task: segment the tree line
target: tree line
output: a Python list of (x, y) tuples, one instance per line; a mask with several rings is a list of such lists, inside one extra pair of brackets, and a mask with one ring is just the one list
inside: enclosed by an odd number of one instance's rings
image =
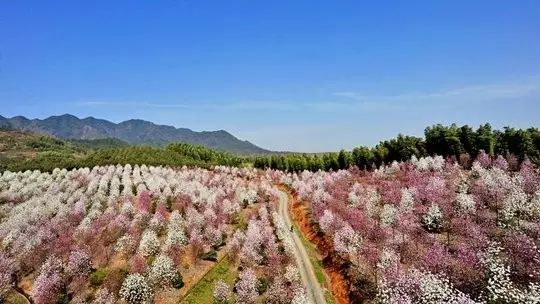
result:
[(420, 157), (438, 155), (454, 158), (464, 164), (470, 164), (470, 160), (475, 158), (481, 149), (491, 156), (498, 155), (503, 155), (516, 158), (517, 161), (521, 161), (527, 157), (537, 164), (540, 162), (540, 132), (537, 128), (519, 129), (506, 127), (501, 130), (495, 130), (487, 123), (479, 126), (476, 130), (467, 125), (459, 126), (455, 124), (448, 126), (438, 124), (425, 128), (424, 138), (399, 134), (396, 138), (383, 141), (373, 147), (359, 146), (350, 151), (344, 151), (318, 154), (290, 153), (266, 156), (258, 156), (253, 159), (254, 168), (269, 168), (288, 171), (319, 170), (336, 170), (356, 166), (361, 169), (369, 169), (396, 161), (404, 161), (410, 159), (413, 155)]
[(3, 157), (0, 153), (0, 172), (7, 170), (12, 171), (38, 170), (43, 171), (51, 171), (57, 168), (64, 168), (68, 169), (82, 167), (90, 167), (106, 165), (144, 164), (158, 166), (171, 166), (210, 167), (216, 165), (239, 166), (247, 165), (250, 160), (227, 152), (215, 150), (202, 146), (180, 143), (172, 143), (164, 148), (145, 146), (120, 146), (92, 149), (87, 145), (76, 150), (61, 140), (56, 140), (60, 143), (53, 147), (50, 143), (51, 139), (47, 137), (32, 138), (31, 146), (34, 156), (28, 157)]
[[(182, 143), (172, 143), (164, 148), (141, 146), (131, 146), (113, 139), (90, 141), (66, 141), (43, 136), (30, 138), (20, 142), (13, 136), (0, 137), (0, 146), (18, 147), (29, 153), (19, 153), (12, 157), (0, 154), (0, 172), (6, 170), (15, 171), (31, 169), (50, 171), (56, 168), (92, 167), (97, 165), (118, 164), (138, 164), (176, 166), (194, 166), (209, 167), (214, 165), (247, 166), (263, 169), (271, 168), (286, 171), (301, 171), (336, 170), (356, 166), (360, 169), (372, 169), (391, 162), (408, 160), (414, 155), (418, 157), (437, 155), (454, 158), (464, 164), (470, 163), (482, 149), (490, 155), (503, 155), (513, 157), (519, 162), (527, 157), (536, 164), (540, 164), (540, 132), (537, 128), (519, 129), (506, 127), (501, 130), (494, 130), (489, 123), (482, 125), (475, 130), (468, 125), (458, 126), (454, 124), (447, 126), (439, 124), (425, 128), (424, 138), (399, 134), (396, 138), (383, 141), (373, 147), (359, 146), (350, 151), (344, 151), (314, 154), (300, 153), (284, 153), (243, 157), (234, 154), (197, 145)], [(29, 158), (23, 155), (34, 155)]]

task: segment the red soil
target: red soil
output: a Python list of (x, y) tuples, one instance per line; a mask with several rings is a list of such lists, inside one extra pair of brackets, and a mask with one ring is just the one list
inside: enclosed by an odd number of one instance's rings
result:
[(342, 262), (337, 259), (332, 244), (322, 235), (317, 233), (311, 223), (311, 215), (307, 206), (298, 200), (295, 195), (291, 194), (289, 190), (284, 186), (280, 186), (280, 189), (288, 193), (290, 203), (289, 207), (293, 220), (296, 222), (302, 233), (310, 242), (314, 244), (319, 254), (324, 257), (322, 263), (326, 274), (330, 281), (330, 289), (338, 304), (350, 304), (351, 302), (349, 298), (349, 283), (346, 277), (342, 274), (340, 270)]

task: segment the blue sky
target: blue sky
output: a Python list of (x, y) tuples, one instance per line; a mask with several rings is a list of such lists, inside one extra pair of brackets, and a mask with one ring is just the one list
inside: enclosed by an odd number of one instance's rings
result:
[(20, 1), (0, 2), (0, 116), (24, 115), (34, 119), (68, 112), (80, 117), (93, 116), (119, 122), (133, 117), (196, 130), (225, 129), (237, 136), (269, 149), (299, 151), (327, 151), (373, 144), (401, 133), (421, 135), (425, 126), (436, 123), (467, 123), (475, 126), (486, 121), (497, 127), (508, 125), (523, 127), (540, 126), (540, 1), (399, 1), (393, 2), (276, 0), (272, 1), (216, 1), (194, 0), (142, 1)]

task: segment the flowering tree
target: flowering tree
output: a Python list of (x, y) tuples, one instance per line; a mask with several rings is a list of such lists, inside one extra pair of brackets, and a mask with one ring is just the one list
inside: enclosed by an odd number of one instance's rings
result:
[(4, 295), (8, 292), (13, 284), (13, 278), (12, 278), (15, 273), (15, 261), (0, 251), (0, 299), (2, 299)]
[(150, 281), (154, 286), (161, 287), (173, 286), (181, 287), (182, 283), (182, 279), (174, 267), (172, 259), (167, 256), (163, 255), (159, 255), (153, 262), (150, 268), (148, 275)]
[(214, 301), (219, 304), (223, 304), (228, 303), (231, 297), (230, 287), (228, 284), (221, 280), (219, 280), (215, 285), (213, 294), (214, 298)]
[(153, 295), (153, 291), (151, 287), (147, 281), (142, 275), (138, 274), (129, 274), (125, 279), (120, 290), (120, 297), (125, 301), (131, 304), (146, 303), (152, 299)]
[[(534, 303), (538, 288), (540, 260), (537, 246), (540, 235), (540, 175), (537, 167), (525, 159), (519, 169), (511, 159), (481, 154), (470, 170), (442, 157), (426, 157), (380, 167), (375, 171), (341, 170), (330, 172), (304, 172), (287, 174), (279, 171), (257, 171), (250, 168), (215, 167), (211, 169), (154, 167), (145, 165), (101, 166), (69, 170), (10, 172), (0, 173), (0, 291), (20, 284), (18, 274), (25, 274), (25, 280), (32, 280), (32, 297), (40, 304), (66, 298), (76, 303), (94, 292), (97, 303), (111, 303), (126, 278), (117, 261), (129, 260), (129, 273), (140, 276), (152, 290), (156, 281), (168, 282), (182, 255), (191, 252), (196, 259), (226, 242), (229, 257), (246, 269), (257, 269), (258, 278), (252, 273), (256, 293), (275, 304), (302, 300), (294, 273), (293, 243), (289, 229), (274, 208), (278, 197), (274, 183), (286, 182), (309, 212), (306, 223), (317, 223), (331, 253), (348, 264), (347, 275), (354, 282), (365, 282), (366, 286), (389, 287), (390, 293), (381, 292), (381, 299), (388, 294), (400, 303), (429, 303), (440, 301), (507, 301)], [(499, 241), (500, 253), (490, 255), (489, 242)], [(246, 278), (243, 287), (244, 302), (250, 302)], [(365, 286), (351, 285), (351, 294), (360, 294)], [(94, 289), (100, 286), (99, 297)]]
[(116, 303), (116, 299), (114, 295), (112, 293), (111, 294), (107, 288), (102, 288), (95, 292), (94, 301), (93, 299), (92, 304), (112, 304)]
[[(540, 216), (540, 172), (528, 162), (524, 162), (518, 172), (511, 171), (516, 167), (503, 157), (496, 157), (493, 161), (489, 155), (481, 152), (470, 170), (441, 157), (414, 158), (406, 162), (383, 166), (371, 172), (348, 170), (291, 175), (291, 185), (298, 194), (298, 199), (305, 201), (325, 238), (332, 240), (334, 253), (338, 253), (351, 265), (348, 273), (356, 280), (365, 280), (365, 273), (373, 273), (372, 283), (380, 288), (389, 287), (388, 293), (381, 293), (377, 299), (384, 303), (412, 303), (467, 303), (484, 301), (483, 295), (488, 295), (488, 280), (491, 272), (483, 271), (486, 267), (479, 257), (491, 240), (503, 241), (505, 253), (504, 265), (508, 265), (508, 277), (515, 291), (528, 303), (532, 301), (538, 279), (537, 262), (539, 255), (536, 239), (540, 236), (540, 226), (536, 223)], [(436, 288), (447, 292), (430, 291), (424, 288)], [(408, 285), (417, 280), (416, 287)], [(513, 296), (505, 299), (519, 299)]]
[(36, 303), (54, 303), (57, 301), (64, 286), (63, 273), (63, 263), (57, 258), (51, 255), (41, 267), (39, 275), (34, 282), (32, 292), (32, 297)]
[(87, 276), (91, 272), (92, 268), (92, 263), (89, 255), (83, 250), (77, 250), (72, 252), (71, 252), (66, 268), (67, 273), (73, 276)]
[(239, 277), (239, 281), (235, 285), (237, 293), (237, 302), (241, 304), (255, 303), (258, 295), (257, 290), (257, 279), (254, 271), (250, 267), (240, 273)]
[(333, 233), (332, 226), (333, 228), (334, 221), (334, 217), (333, 213), (329, 210), (325, 209), (322, 216), (320, 217), (319, 221), (319, 225), (323, 232), (327, 234), (332, 235)]
[(438, 206), (438, 205), (433, 203), (428, 210), (427, 213), (422, 216), (422, 223), (426, 230), (432, 232), (433, 232), (437, 231), (441, 229), (443, 225), (443, 215)]
[(362, 241), (361, 236), (356, 232), (349, 225), (345, 225), (334, 234), (334, 247), (336, 251), (340, 253), (353, 254), (357, 252), (360, 248)]
[(159, 250), (159, 240), (156, 233), (152, 230), (146, 230), (142, 235), (141, 241), (140, 242), (138, 251), (139, 251), (141, 255), (146, 256), (144, 257), (156, 254)]
[(306, 294), (305, 290), (302, 288), (298, 288), (294, 291), (294, 295), (291, 301), (291, 304), (307, 304), (311, 303), (309, 299)]
[(263, 241), (261, 228), (258, 221), (254, 220), (249, 220), (248, 227), (245, 236), (245, 241), (240, 253), (240, 256), (242, 260), (248, 263), (260, 263), (264, 257), (261, 254), (261, 248)]

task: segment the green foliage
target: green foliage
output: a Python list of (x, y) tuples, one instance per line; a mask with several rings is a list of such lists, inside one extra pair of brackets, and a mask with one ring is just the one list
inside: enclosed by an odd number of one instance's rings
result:
[(396, 161), (402, 161), (410, 159), (413, 155), (420, 157), (431, 155), (438, 155), (458, 158), (463, 154), (467, 154), (474, 159), (481, 149), (492, 156), (498, 154), (503, 155), (512, 154), (523, 160), (526, 156), (536, 163), (540, 162), (540, 132), (537, 128), (517, 129), (506, 127), (501, 131), (492, 129), (490, 124), (481, 125), (475, 132), (468, 124), (460, 127), (454, 124), (447, 126), (439, 124), (425, 128), (425, 139), (400, 134), (395, 138), (381, 142), (372, 148), (362, 146), (355, 148), (350, 152), (342, 150), (338, 153), (310, 154), (291, 153), (267, 156), (258, 156), (253, 159), (254, 168), (269, 168), (296, 172), (306, 170), (314, 171), (321, 170), (335, 170), (347, 168), (354, 165), (362, 170), (366, 170)]
[(233, 223), (235, 228), (243, 231), (243, 230), (247, 229), (248, 222), (245, 214), (241, 212), (237, 214), (238, 215), (234, 218), (234, 222)]
[(173, 288), (178, 289), (182, 288), (184, 285), (183, 278), (179, 272), (177, 272), (177, 274), (174, 279), (172, 283)]
[(202, 259), (205, 260), (215, 262), (217, 261), (217, 254), (216, 250), (211, 250), (203, 254)]
[(57, 304), (66, 304), (70, 303), (70, 301), (68, 293), (65, 291), (62, 291), (58, 297), (58, 301)]
[(346, 151), (342, 149), (339, 153), (338, 156), (338, 166), (341, 168), (348, 168), (351, 164), (352, 166), (352, 156), (350, 152), (346, 152)]
[(257, 279), (257, 286), (256, 284), (258, 294), (261, 295), (268, 289), (269, 284), (268, 279), (264, 278), (266, 277), (262, 277)]
[(359, 168), (363, 170), (369, 169), (370, 167), (374, 162), (375, 157), (374, 152), (370, 149), (366, 147), (358, 147), (353, 149), (352, 154), (352, 158), (355, 165)]
[(201, 279), (189, 290), (187, 292), (184, 298), (180, 303), (199, 304), (213, 303), (214, 301), (213, 293), (215, 284), (217, 281), (221, 280), (230, 285), (233, 285), (238, 275), (236, 266), (229, 258), (225, 257), (219, 262)]
[(146, 261), (148, 266), (151, 266), (155, 260), (156, 258), (156, 256), (152, 255), (151, 255), (147, 257)]
[(410, 136), (406, 136), (399, 134), (397, 138), (382, 142), (377, 146), (381, 146), (378, 152), (376, 150), (375, 154), (378, 158), (379, 162), (389, 163), (393, 161), (404, 161), (410, 159), (414, 155), (421, 156), (426, 154), (425, 143), (421, 138)]
[(61, 140), (49, 137), (43, 136), (38, 137), (33, 137), (26, 140), (25, 143), (27, 146), (38, 151), (58, 151), (68, 149), (70, 148), (75, 149), (67, 143)]
[(317, 154), (295, 153), (285, 153), (244, 157), (221, 151), (210, 149), (203, 146), (180, 143), (173, 143), (163, 148), (143, 146), (130, 146), (119, 140), (110, 138), (93, 140), (62, 140), (46, 136), (16, 131), (0, 131), (0, 172), (5, 170), (16, 171), (32, 170), (51, 171), (56, 168), (93, 167), (97, 165), (131, 164), (178, 167), (179, 166), (191, 166), (208, 167), (216, 165), (239, 166), (250, 166), (263, 169), (268, 168), (294, 172), (306, 170), (314, 171), (323, 170), (336, 170), (355, 166), (362, 170), (366, 170), (396, 161), (404, 161), (414, 155), (418, 157), (430, 155), (439, 155), (459, 158), (463, 153), (475, 158), (481, 148), (491, 155), (500, 154), (514, 154), (521, 162), (526, 156), (536, 163), (540, 162), (540, 132), (537, 128), (517, 129), (506, 127), (502, 130), (493, 130), (489, 124), (482, 125), (475, 131), (468, 124), (460, 127), (456, 125), (445, 126), (438, 124), (425, 129), (425, 139), (400, 134), (395, 138), (381, 142), (372, 148), (363, 146), (355, 148), (351, 151), (342, 150), (338, 153), (333, 152)]
[(89, 150), (106, 149), (126, 147), (130, 145), (129, 144), (119, 139), (113, 138), (105, 138), (101, 139), (94, 139), (90, 140), (82, 139), (73, 139), (67, 140), (72, 144), (77, 147), (84, 150)]
[(82, 140), (64, 141), (44, 136), (25, 135), (21, 138), (16, 138), (15, 133), (5, 132), (10, 134), (6, 136), (0, 135), (0, 150), (9, 147), (10, 151), (0, 154), (0, 170), (20, 171), (37, 169), (43, 171), (51, 171), (57, 168), (93, 167), (99, 165), (121, 164), (167, 166), (191, 166), (208, 167), (214, 165), (243, 166), (250, 160), (226, 152), (216, 151), (200, 146), (185, 144), (172, 144), (165, 148), (161, 148), (141, 146), (126, 146), (120, 141), (114, 139), (92, 140)]
[(109, 270), (106, 268), (99, 268), (90, 274), (89, 278), (89, 282), (91, 286), (95, 287), (99, 287), (102, 284), (109, 273)]
[(202, 146), (183, 143), (174, 143), (167, 145), (166, 150), (174, 152), (179, 155), (198, 161), (210, 164), (222, 165), (237, 166), (241, 166), (245, 159), (224, 151), (220, 151), (212, 149)]

